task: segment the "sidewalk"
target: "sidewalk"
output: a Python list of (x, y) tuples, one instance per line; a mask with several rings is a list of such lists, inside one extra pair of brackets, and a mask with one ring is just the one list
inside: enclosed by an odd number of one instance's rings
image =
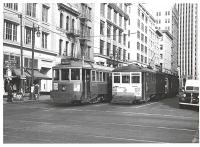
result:
[(50, 95), (40, 95), (39, 100), (29, 100), (29, 97), (27, 96), (23, 97), (23, 100), (18, 100), (14, 99), (13, 102), (7, 102), (7, 98), (3, 98), (3, 104), (9, 104), (16, 103), (20, 103), (35, 102), (39, 102), (50, 101)]

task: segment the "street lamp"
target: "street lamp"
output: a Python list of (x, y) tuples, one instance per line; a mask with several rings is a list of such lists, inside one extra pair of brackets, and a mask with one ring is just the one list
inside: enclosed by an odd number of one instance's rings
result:
[(39, 26), (37, 27), (34, 26), (34, 22), (33, 24), (32, 33), (32, 60), (31, 75), (31, 88), (30, 95), (30, 99), (34, 99), (34, 94), (33, 96), (34, 90), (34, 83), (33, 85), (34, 81), (34, 53), (35, 39), (35, 32), (37, 35), (37, 37), (40, 37), (40, 33)]

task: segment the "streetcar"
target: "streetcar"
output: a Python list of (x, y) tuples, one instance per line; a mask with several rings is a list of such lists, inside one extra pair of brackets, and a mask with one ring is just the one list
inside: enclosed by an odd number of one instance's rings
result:
[(115, 68), (107, 67), (103, 66), (92, 63), (86, 62), (84, 62), (80, 60), (61, 60), (62, 62), (52, 68), (53, 72), (52, 87), (52, 92), (51, 90), (50, 95), (51, 101), (55, 104), (72, 104), (95, 103), (99, 102), (108, 101), (107, 102), (111, 100), (112, 90), (111, 84), (112, 84), (111, 80), (112, 70)]
[(137, 102), (141, 103), (142, 102), (146, 102), (150, 100), (161, 99), (159, 98), (170, 97), (175, 96), (178, 92), (178, 88), (179, 84), (178, 77), (176, 76), (161, 72), (155, 71), (151, 69), (139, 66), (140, 65), (135, 64), (131, 64), (131, 65), (120, 67), (113, 70), (112, 75), (112, 98), (111, 103), (127, 103), (132, 104)]

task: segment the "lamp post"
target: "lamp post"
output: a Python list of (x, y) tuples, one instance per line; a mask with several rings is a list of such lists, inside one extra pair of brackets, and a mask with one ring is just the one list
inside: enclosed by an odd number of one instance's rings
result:
[(31, 71), (31, 88), (30, 95), (30, 99), (34, 99), (34, 94), (33, 96), (34, 90), (34, 53), (35, 39), (35, 33), (37, 33), (37, 37), (40, 37), (40, 33), (39, 26), (35, 28), (35, 26), (33, 22), (32, 35), (32, 60), (31, 64), (32, 62)]

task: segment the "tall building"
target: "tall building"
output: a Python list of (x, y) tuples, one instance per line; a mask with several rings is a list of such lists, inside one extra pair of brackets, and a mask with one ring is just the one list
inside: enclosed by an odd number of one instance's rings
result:
[(129, 53), (130, 51), (130, 63), (134, 63), (134, 62), (147, 67), (148, 66), (152, 66), (150, 67), (155, 68), (160, 65), (159, 61), (160, 57), (159, 50), (159, 42), (160, 32), (156, 30), (156, 23), (155, 19), (145, 8), (142, 4), (133, 4), (131, 5), (130, 24), (130, 30), (132, 34), (130, 36), (130, 43), (131, 41)]
[(121, 66), (126, 62), (127, 62), (129, 56), (127, 51), (130, 46), (129, 37), (130, 33), (129, 26), (130, 25), (129, 20), (130, 4), (126, 3), (97, 3), (95, 4), (94, 25), (94, 59), (96, 63), (101, 65), (114, 67)]
[(159, 30), (168, 30), (168, 31), (172, 36), (173, 37), (172, 42), (171, 51), (170, 51), (172, 56), (171, 57), (171, 69), (170, 69), (172, 73), (177, 73), (178, 63), (178, 29), (178, 12), (176, 8), (176, 5), (171, 5), (173, 6), (168, 5), (170, 6), (164, 7), (156, 8), (156, 10), (154, 10), (154, 14), (153, 14), (156, 20), (156, 25)]
[(178, 11), (179, 15), (179, 27), (178, 46), (178, 58), (179, 72), (180, 80), (182, 84), (182, 86), (184, 85), (186, 80), (189, 79), (198, 79), (199, 74), (198, 71), (198, 4), (196, 3), (178, 3), (177, 6)]

